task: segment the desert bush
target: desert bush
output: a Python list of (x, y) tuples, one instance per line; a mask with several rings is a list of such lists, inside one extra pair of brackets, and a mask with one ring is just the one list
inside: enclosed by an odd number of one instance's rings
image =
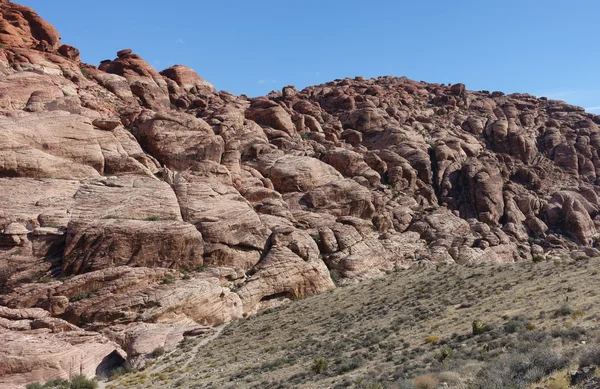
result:
[(521, 331), (523, 331), (529, 323), (529, 319), (527, 317), (523, 316), (515, 316), (517, 317), (510, 318), (504, 326), (504, 331), (507, 333), (513, 333)]
[(73, 377), (72, 376), (70, 384), (69, 389), (97, 389), (98, 385), (96, 381), (88, 379), (88, 378), (82, 375), (77, 375)]
[(426, 343), (434, 343), (439, 341), (440, 340), (440, 336), (436, 335), (431, 335), (425, 338), (425, 340)]
[(415, 387), (419, 389), (436, 389), (439, 383), (439, 381), (437, 377), (430, 375), (422, 375), (415, 378), (414, 378), (413, 382)]
[(71, 382), (69, 380), (63, 379), (55, 379), (49, 381), (45, 383), (43, 387), (44, 389), (48, 388), (53, 389), (70, 389)]
[(349, 371), (354, 370), (360, 367), (364, 364), (364, 359), (361, 355), (357, 355), (343, 361), (338, 368), (338, 372), (341, 374), (345, 373)]
[(478, 320), (474, 320), (472, 323), (472, 331), (473, 335), (477, 335), (490, 331), (491, 329), (489, 326), (482, 322)]
[(556, 317), (561, 316), (568, 316), (572, 315), (574, 311), (572, 307), (569, 304), (565, 303), (559, 307), (554, 313)]
[(28, 389), (43, 389), (43, 385), (38, 382), (34, 382), (34, 383), (27, 384), (25, 388)]
[(370, 382), (364, 385), (364, 389), (385, 389), (384, 385), (380, 383), (376, 382)]
[(277, 369), (291, 362), (289, 359), (285, 358), (277, 358), (275, 360), (263, 363), (260, 367), (259, 369), (262, 371), (268, 371)]
[[(376, 381), (366, 380), (364, 378), (360, 378), (354, 381), (354, 387), (358, 389), (385, 389), (384, 385)], [(349, 386), (347, 386), (340, 386), (345, 388)]]
[(334, 284), (338, 285), (338, 283), (340, 280), (341, 276), (338, 270), (334, 269), (333, 269), (329, 271), (330, 277)]
[(437, 374), (437, 377), (440, 382), (444, 382), (453, 387), (460, 385), (462, 383), (462, 379), (461, 379), (459, 374), (455, 372), (451, 371), (445, 371), (447, 372), (442, 372)]
[(441, 349), (437, 359), (441, 362), (447, 359), (452, 357), (452, 350), (448, 348), (445, 348)]
[(568, 362), (567, 359), (557, 354), (549, 347), (540, 346), (523, 352), (514, 352), (505, 356), (492, 360), (485, 366), (479, 372), (474, 383), (474, 389), (506, 389), (513, 388), (517, 389), (524, 388), (530, 383), (536, 382), (548, 375), (567, 366)]
[(316, 374), (320, 374), (326, 371), (327, 369), (327, 361), (322, 357), (318, 357), (313, 360), (313, 365), (312, 363), (311, 370)]
[(135, 370), (131, 368), (123, 366), (121, 366), (111, 371), (109, 376), (109, 380), (113, 380), (121, 376), (134, 372)]
[(529, 356), (532, 365), (541, 369), (545, 375), (547, 375), (553, 372), (561, 369), (567, 366), (568, 362), (567, 358), (556, 353), (550, 348), (545, 347), (541, 347), (534, 350)]
[(540, 254), (535, 254), (537, 255), (533, 255), (532, 260), (535, 263), (541, 262), (545, 260), (545, 256)]
[(164, 347), (161, 346), (154, 349), (151, 354), (152, 354), (153, 358), (157, 358), (165, 354), (165, 350)]
[(74, 296), (70, 299), (68, 300), (71, 302), (75, 302), (80, 301), (86, 299), (90, 297), (91, 293), (87, 292), (89, 293), (81, 293)]
[(575, 341), (579, 340), (584, 333), (585, 335), (585, 329), (584, 329), (580, 327), (574, 327), (576, 328), (562, 329), (553, 329), (551, 332), (551, 336), (554, 338), (564, 338), (569, 339)]
[(539, 330), (533, 330), (520, 333), (519, 338), (518, 336), (519, 342), (517, 345), (517, 349), (520, 351), (527, 351), (538, 347), (545, 342), (550, 338), (550, 334), (548, 332)]
[(600, 366), (600, 346), (591, 346), (584, 350), (580, 357), (579, 362), (580, 367), (595, 366)]

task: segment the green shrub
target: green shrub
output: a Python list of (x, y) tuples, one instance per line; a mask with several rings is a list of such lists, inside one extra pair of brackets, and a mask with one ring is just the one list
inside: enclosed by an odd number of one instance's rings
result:
[(443, 348), (438, 356), (438, 360), (441, 362), (447, 359), (452, 357), (452, 350), (448, 348)]
[(28, 389), (43, 389), (43, 387), (39, 382), (35, 382), (33, 383), (27, 384), (25, 388)]
[(318, 357), (313, 360), (313, 363), (311, 369), (315, 374), (320, 374), (326, 371), (327, 369), (327, 361), (322, 357)]
[(336, 269), (333, 269), (329, 271), (329, 272), (331, 279), (334, 283), (334, 284), (338, 285), (338, 283), (341, 277), (339, 273)]
[(92, 380), (89, 379), (82, 375), (77, 375), (73, 377), (72, 376), (69, 389), (97, 389), (98, 385), (96, 381)]
[(158, 347), (153, 350), (152, 353), (153, 358), (157, 358), (165, 354), (165, 350), (164, 347), (160, 346), (162, 347)]
[(474, 320), (472, 324), (472, 331), (473, 335), (477, 335), (490, 331), (491, 328), (489, 326), (478, 320)]
[(70, 389), (71, 385), (71, 382), (62, 378), (56, 378), (58, 379), (51, 380), (45, 383), (43, 387), (45, 389), (49, 388), (52, 389)]
[(121, 376), (134, 372), (135, 370), (129, 367), (121, 366), (111, 371), (109, 376), (109, 380), (113, 380)]
[(88, 293), (81, 293), (74, 296), (68, 301), (72, 302), (75, 302), (80, 301), (86, 299), (90, 297), (91, 293), (87, 292)]
[(555, 316), (568, 316), (572, 315), (574, 311), (572, 307), (569, 304), (565, 303), (555, 311)]
[(161, 284), (165, 284), (165, 285), (174, 283), (175, 281), (176, 280), (172, 277), (168, 277), (162, 280)]
[(532, 260), (535, 263), (541, 262), (545, 260), (545, 256), (544, 255), (536, 254), (537, 255), (533, 255)]
[(71, 385), (70, 381), (65, 379), (53, 379), (55, 380), (48, 381), (43, 387), (43, 388), (62, 389), (70, 389), (70, 385)]

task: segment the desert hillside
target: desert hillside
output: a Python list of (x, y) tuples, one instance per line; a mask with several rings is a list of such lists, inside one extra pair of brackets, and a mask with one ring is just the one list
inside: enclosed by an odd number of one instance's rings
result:
[(294, 300), (414, 267), (464, 266), (524, 262), (583, 260), (600, 254), (596, 246), (600, 221), (599, 175), (600, 117), (564, 102), (523, 94), (468, 90), (463, 84), (441, 85), (394, 77), (342, 79), (300, 90), (290, 86), (256, 99), (217, 90), (190, 68), (179, 64), (159, 72), (128, 48), (96, 66), (81, 63), (79, 49), (62, 43), (58, 31), (28, 7), (0, 0), (0, 345), (0, 388), (21, 389), (28, 383), (80, 375), (106, 375), (122, 364), (139, 370), (152, 360), (154, 349), (173, 350), (181, 340), (211, 332), (212, 328)]
[(107, 384), (106, 388), (199, 388), (414, 389), (567, 389), (571, 387), (593, 389), (600, 387), (600, 379), (595, 368), (600, 362), (599, 329), (600, 307), (597, 303), (600, 258), (586, 260), (550, 261), (513, 264), (490, 264), (425, 268), (418, 266), (380, 278), (341, 288), (265, 311), (255, 316), (237, 320), (200, 339), (188, 338), (172, 352), (157, 356), (144, 371), (116, 370)]

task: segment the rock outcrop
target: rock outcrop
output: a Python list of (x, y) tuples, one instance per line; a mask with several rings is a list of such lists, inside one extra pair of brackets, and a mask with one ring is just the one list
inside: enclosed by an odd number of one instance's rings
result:
[(5, 0), (0, 2), (0, 309), (0, 372), (0, 386), (20, 389), (27, 382), (67, 376), (75, 371), (90, 375), (124, 362), (140, 368), (154, 347), (172, 347), (185, 336), (291, 299), (317, 294), (343, 284), (418, 265), (463, 264), (524, 261), (599, 254), (600, 202), (600, 117), (564, 102), (520, 94), (468, 90), (464, 84), (444, 85), (393, 77), (343, 79), (299, 90), (290, 85), (267, 96), (252, 99), (217, 90), (190, 68), (178, 64), (159, 72), (129, 48), (97, 66), (82, 63), (77, 48), (62, 43), (56, 30), (30, 9)]

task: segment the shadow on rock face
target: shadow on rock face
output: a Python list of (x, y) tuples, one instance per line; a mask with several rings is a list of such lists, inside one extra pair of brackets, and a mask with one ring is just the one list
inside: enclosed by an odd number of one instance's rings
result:
[(96, 369), (96, 375), (101, 376), (106, 376), (106, 377), (110, 376), (110, 373), (117, 368), (125, 365), (125, 360), (122, 355), (115, 350), (104, 358), (101, 362)]

